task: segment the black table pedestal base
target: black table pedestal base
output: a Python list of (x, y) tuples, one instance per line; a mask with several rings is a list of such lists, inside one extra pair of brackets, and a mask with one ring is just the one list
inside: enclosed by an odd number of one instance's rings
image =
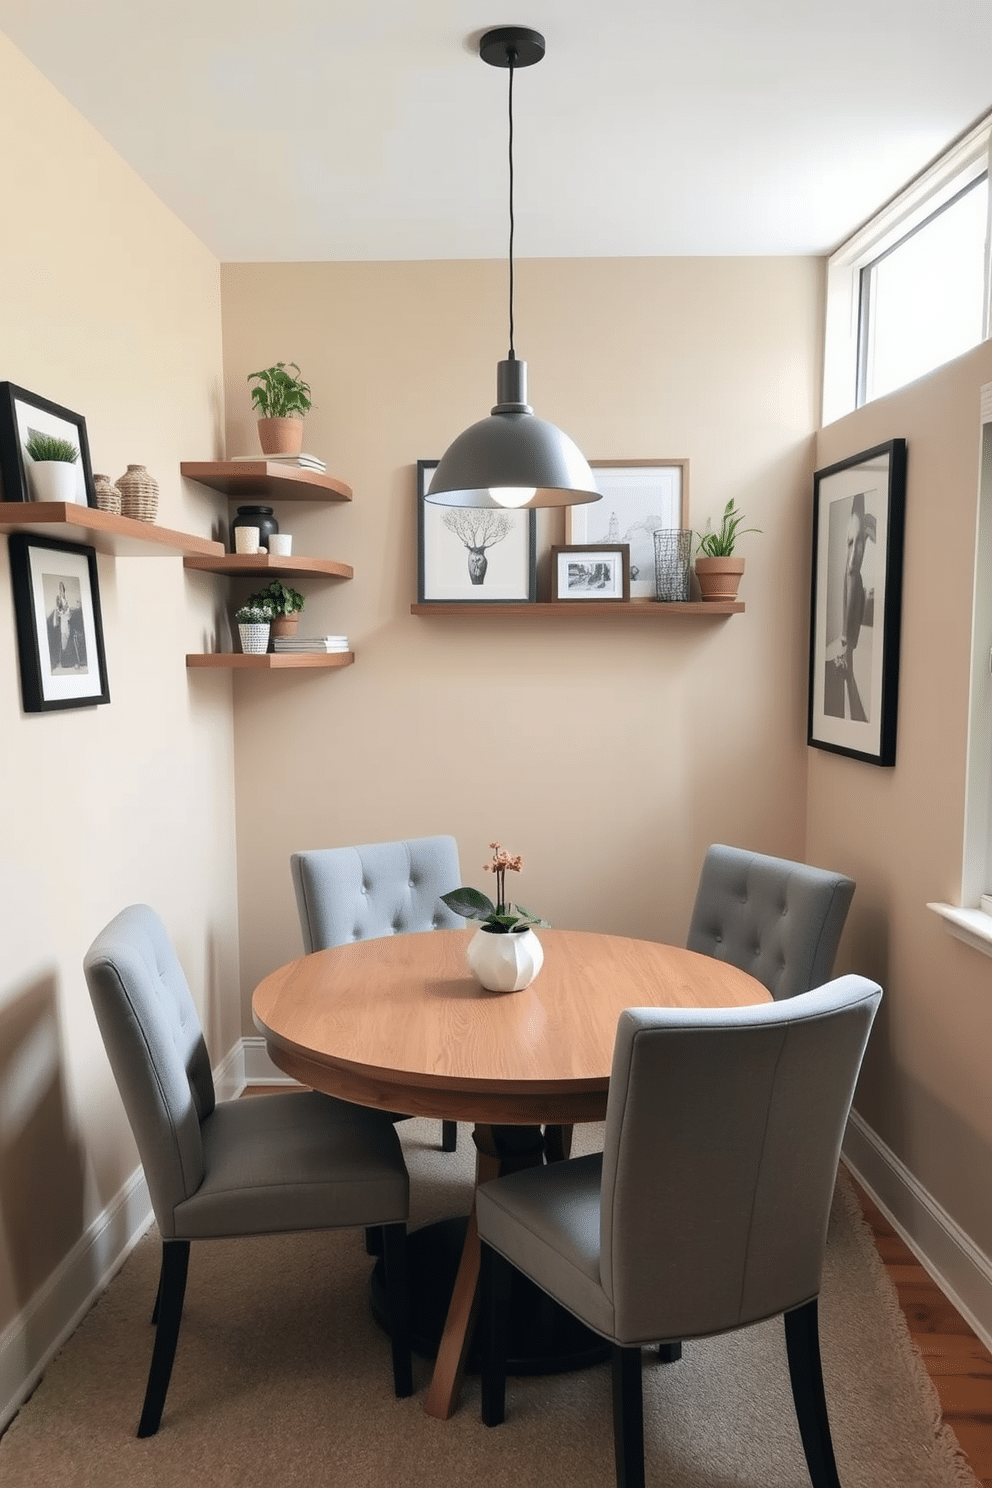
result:
[[(513, 1276), (507, 1370), (511, 1375), (550, 1374), (591, 1367), (610, 1357), (610, 1345), (567, 1312), (526, 1278), (515, 1272)], [(463, 1216), (432, 1223), (410, 1233), (407, 1242), (408, 1277), (410, 1294), (412, 1347), (420, 1356), (432, 1358), (437, 1353), (463, 1247), (467, 1221)], [(383, 1279), (383, 1264), (380, 1258), (374, 1269), (370, 1287), (372, 1311), (378, 1323), (388, 1332), (388, 1316)], [(477, 1371), (482, 1360), (478, 1328), (469, 1349), (467, 1369)]]

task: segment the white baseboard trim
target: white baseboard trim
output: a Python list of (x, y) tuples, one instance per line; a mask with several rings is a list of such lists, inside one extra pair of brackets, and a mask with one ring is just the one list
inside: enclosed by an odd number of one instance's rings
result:
[(93, 1220), (65, 1258), (0, 1335), (0, 1430), (4, 1429), (37, 1384), (47, 1366), (106, 1287), (152, 1220), (152, 1210), (143, 1172), (139, 1166), (104, 1210)]
[(842, 1152), (846, 1164), (884, 1214), (893, 1227), (988, 1349), (992, 1349), (992, 1261), (927, 1191), (888, 1146), (856, 1112), (851, 1112)]
[[(36, 1386), (47, 1366), (112, 1279), (152, 1220), (151, 1202), (140, 1165), (102, 1211), (94, 1218), (63, 1261), (0, 1334), (0, 1432), (7, 1425)], [(236, 1099), (249, 1081), (294, 1084), (268, 1061), (263, 1039), (239, 1039), (213, 1073), (217, 1099)]]

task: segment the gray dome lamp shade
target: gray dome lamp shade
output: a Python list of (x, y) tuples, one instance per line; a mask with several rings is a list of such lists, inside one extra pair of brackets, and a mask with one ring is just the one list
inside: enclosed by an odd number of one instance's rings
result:
[(454, 507), (526, 509), (577, 505), (601, 500), (591, 469), (576, 444), (556, 426), (536, 416), (527, 399), (527, 363), (517, 358), (513, 346), (513, 153), (512, 93), (514, 68), (538, 62), (544, 56), (545, 42), (539, 33), (518, 27), (504, 27), (484, 33), (479, 46), (480, 56), (490, 65), (509, 68), (510, 254), (510, 347), (508, 357), (497, 366), (497, 401), (490, 414), (457, 436), (437, 465), (425, 499), (433, 504)]

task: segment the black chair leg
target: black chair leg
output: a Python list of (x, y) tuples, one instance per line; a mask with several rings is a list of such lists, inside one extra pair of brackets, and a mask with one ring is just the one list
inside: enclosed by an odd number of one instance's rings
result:
[(481, 1247), (480, 1276), (482, 1325), (484, 1334), (481, 1379), (481, 1411), (483, 1423), (491, 1428), (502, 1424), (505, 1418), (505, 1399), (508, 1341), (509, 1304), (512, 1268), (503, 1256), (484, 1243)]
[(817, 1298), (783, 1315), (790, 1375), (796, 1414), (810, 1478), (813, 1488), (841, 1488), (834, 1456), (825, 1397), (819, 1343)]
[(365, 1231), (365, 1248), (368, 1255), (379, 1257), (383, 1254), (382, 1226), (368, 1226)]
[(612, 1348), (612, 1384), (616, 1479), (617, 1488), (644, 1488), (643, 1408), (641, 1372), (642, 1363), (640, 1347), (625, 1347), (614, 1344)]
[(170, 1380), (176, 1349), (181, 1319), (187, 1277), (190, 1243), (172, 1240), (163, 1242), (159, 1290), (156, 1306), (156, 1334), (143, 1407), (137, 1433), (139, 1439), (154, 1435), (159, 1427)]
[(406, 1230), (404, 1222), (381, 1226), (386, 1295), (390, 1321), (390, 1331), (395, 1395), (400, 1399), (409, 1396), (413, 1393), (409, 1301), (407, 1274)]
[(680, 1361), (682, 1357), (682, 1342), (674, 1342), (662, 1343), (657, 1346), (657, 1354), (660, 1361), (664, 1363), (672, 1363)]
[(547, 1125), (544, 1130), (545, 1144), (545, 1156), (548, 1163), (567, 1160), (571, 1152), (573, 1129), (572, 1125)]
[(457, 1122), (448, 1120), (442, 1121), (442, 1136), (441, 1149), (445, 1152), (455, 1152), (457, 1145)]

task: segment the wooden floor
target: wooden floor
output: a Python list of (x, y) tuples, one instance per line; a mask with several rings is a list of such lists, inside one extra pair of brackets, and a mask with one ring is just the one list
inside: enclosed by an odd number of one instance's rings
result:
[(944, 1420), (950, 1425), (967, 1456), (973, 1471), (984, 1488), (992, 1488), (992, 1357), (867, 1195), (855, 1184), (866, 1218), (871, 1227), (883, 1262), (895, 1287), (913, 1339), (919, 1349), (940, 1398)]

